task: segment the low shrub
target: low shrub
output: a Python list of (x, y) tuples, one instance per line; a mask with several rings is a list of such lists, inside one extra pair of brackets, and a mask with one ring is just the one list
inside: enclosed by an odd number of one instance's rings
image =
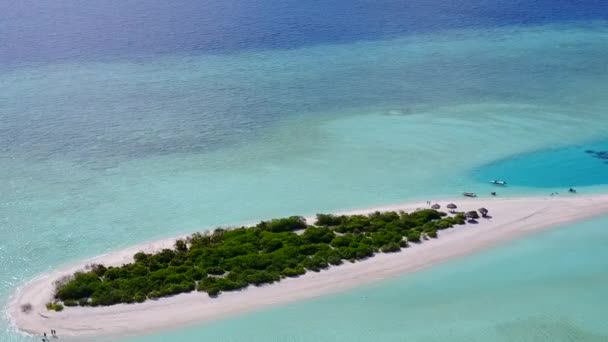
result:
[(213, 275), (222, 275), (226, 272), (225, 271), (222, 267), (218, 266), (213, 266), (206, 269), (207, 273)]
[(221, 291), (220, 291), (219, 287), (215, 286), (213, 286), (209, 288), (205, 291), (208, 293), (209, 297), (215, 298), (216, 297), (220, 294)]
[(407, 237), (408, 242), (410, 242), (417, 243), (421, 241), (421, 236), (420, 232), (413, 230), (409, 230), (406, 235)]
[(77, 306), (79, 305), (78, 301), (72, 299), (68, 299), (64, 301), (63, 300), (63, 304), (68, 307), (72, 307)]
[(327, 258), (327, 262), (332, 265), (340, 265), (343, 263), (341, 258), (337, 255), (331, 255)]
[(142, 293), (140, 292), (134, 295), (136, 296), (132, 297), (134, 298), (135, 302), (140, 303), (144, 302), (146, 300), (146, 296)]
[(303, 268), (301, 267), (289, 268), (290, 267), (286, 268), (280, 273), (284, 276), (289, 277), (297, 277), (306, 273), (306, 270)]
[(64, 307), (62, 304), (55, 302), (50, 302), (46, 304), (46, 306), (47, 310), (60, 312), (61, 311), (65, 308)]
[(397, 243), (390, 243), (381, 247), (381, 251), (384, 253), (392, 253), (400, 251), (400, 249), (401, 249)]

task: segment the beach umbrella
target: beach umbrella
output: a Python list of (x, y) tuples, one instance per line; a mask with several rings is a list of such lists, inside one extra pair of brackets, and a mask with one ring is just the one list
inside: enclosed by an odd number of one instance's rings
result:
[(465, 214), (465, 215), (467, 218), (474, 219), (478, 219), (479, 217), (479, 216), (477, 212), (478, 211), (470, 211)]
[(486, 217), (488, 213), (488, 209), (484, 208), (479, 208), (478, 210), (480, 214), (481, 212), (482, 217)]
[(434, 204), (430, 207), (433, 209), (440, 209), (440, 205), (436, 203), (437, 204)]
[(455, 209), (458, 207), (453, 203), (451, 203), (447, 205), (447, 208), (450, 209)]

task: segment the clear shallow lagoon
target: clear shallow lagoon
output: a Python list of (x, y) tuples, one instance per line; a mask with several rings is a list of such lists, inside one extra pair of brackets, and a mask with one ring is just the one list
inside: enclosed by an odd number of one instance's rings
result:
[[(542, 171), (545, 155), (554, 162), (550, 167), (565, 168), (564, 159), (540, 153), (533, 173), (524, 172), (526, 159), (515, 158), (513, 175), (497, 176), (492, 166), (530, 152), (582, 146), (608, 138), (608, 65), (608, 30), (605, 1), (520, 4), (468, 2), (455, 9), (451, 2), (436, 1), (423, 4), (387, 2), (381, 5), (362, 2), (357, 6), (338, 1), (331, 10), (313, 2), (294, 6), (264, 2), (219, 2), (203, 11), (192, 3), (183, 7), (147, 2), (92, 4), (88, 7), (48, 1), (32, 6), (20, 3), (7, 4), (0, 13), (3, 36), (0, 46), (0, 287), (0, 304), (5, 304), (11, 292), (29, 278), (57, 266), (141, 242), (191, 232), (197, 229), (291, 214), (302, 214), (420, 199), (455, 196), (464, 190), (490, 193), (489, 178), (506, 178), (512, 184), (499, 195), (543, 194), (563, 190), (564, 183), (537, 184), (535, 179)], [(345, 296), (309, 303), (337, 316), (359, 304)], [(182, 333), (195, 336), (241, 328), (239, 319)], [(605, 182), (581, 178), (574, 186), (588, 185), (582, 192), (605, 191)], [(24, 341), (2, 320), (0, 341)], [(323, 338), (328, 340), (349, 336), (347, 322)], [(313, 336), (304, 324), (290, 340), (308, 340)], [(466, 286), (473, 292), (483, 291), (485, 284), (471, 281)], [(281, 319), (272, 310), (260, 315), (267, 320)], [(393, 302), (395, 295), (387, 284), (385, 302)], [(539, 277), (551, 284), (551, 273), (539, 272)], [(590, 287), (587, 296), (602, 297)], [(411, 287), (413, 296), (424, 288)], [(368, 337), (379, 332), (370, 326)]]

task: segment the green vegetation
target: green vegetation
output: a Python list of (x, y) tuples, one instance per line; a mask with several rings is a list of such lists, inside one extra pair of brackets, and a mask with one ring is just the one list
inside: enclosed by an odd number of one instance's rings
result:
[(58, 312), (63, 310), (64, 308), (65, 307), (61, 304), (56, 302), (49, 302), (51, 303), (47, 303), (46, 306), (47, 310), (53, 310)]
[[(315, 225), (307, 225), (304, 219), (298, 216), (262, 222), (255, 226), (227, 230), (219, 229), (204, 234), (196, 233), (185, 240), (176, 241), (174, 249), (164, 249), (154, 254), (138, 253), (134, 255), (134, 262), (118, 267), (106, 267), (102, 265), (94, 265), (86, 272), (78, 272), (57, 284), (55, 299), (67, 306), (98, 306), (140, 302), (197, 290), (206, 292), (211, 297), (219, 296), (221, 292), (239, 290), (251, 285), (258, 286), (277, 282), (286, 277), (297, 277), (309, 271), (318, 272), (333, 265), (339, 265), (346, 261), (354, 262), (370, 257), (379, 252), (391, 253), (407, 247), (409, 243), (420, 243), (421, 238), (436, 238), (438, 230), (465, 223), (465, 216), (461, 213), (452, 218), (435, 210), (420, 210), (412, 213), (396, 212), (375, 212), (369, 215), (338, 216), (319, 214)], [(64, 307), (55, 301), (46, 307), (59, 311)]]

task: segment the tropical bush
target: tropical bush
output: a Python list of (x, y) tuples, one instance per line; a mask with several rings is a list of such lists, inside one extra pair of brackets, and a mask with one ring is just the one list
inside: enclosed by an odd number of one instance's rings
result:
[(415, 230), (409, 230), (406, 235), (408, 243), (409, 242), (417, 243), (421, 241), (421, 234), (419, 231)]
[(392, 242), (382, 247), (381, 250), (384, 253), (389, 253), (396, 252), (400, 251), (401, 248), (400, 247), (397, 243)]
[(46, 304), (47, 311), (48, 310), (50, 310), (59, 312), (63, 310), (64, 308), (64, 306), (60, 303), (54, 302), (50, 302)]
[(70, 307), (76, 306), (80, 305), (78, 303), (78, 301), (72, 299), (68, 299), (64, 301), (63, 300), (63, 305)]

